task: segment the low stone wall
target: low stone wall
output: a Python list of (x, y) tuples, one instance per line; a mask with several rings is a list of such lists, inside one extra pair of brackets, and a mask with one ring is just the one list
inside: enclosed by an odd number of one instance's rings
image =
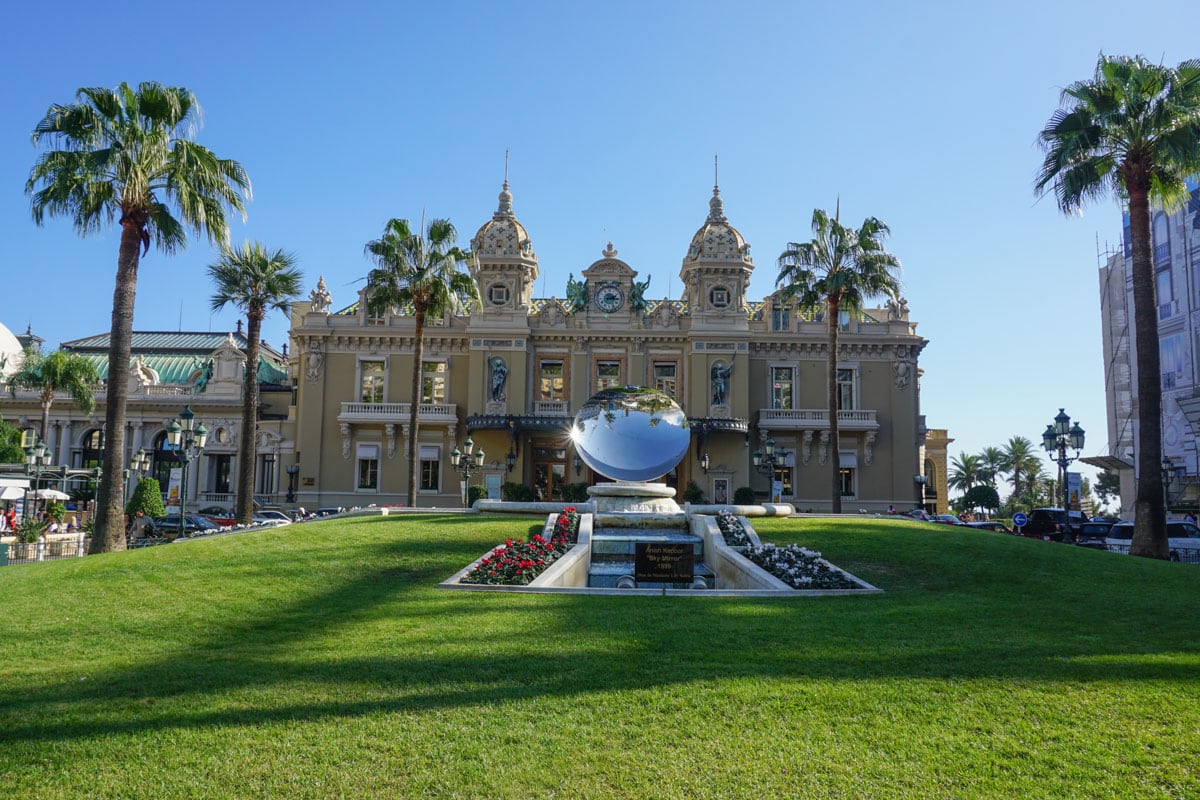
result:
[[(796, 593), (792, 587), (742, 556), (739, 552), (726, 544), (715, 517), (695, 514), (691, 519), (691, 532), (703, 540), (706, 562), (717, 578), (715, 588), (746, 591), (776, 591), (790, 595)], [(742, 523), (754, 542), (760, 544), (757, 536), (747, 522)]]

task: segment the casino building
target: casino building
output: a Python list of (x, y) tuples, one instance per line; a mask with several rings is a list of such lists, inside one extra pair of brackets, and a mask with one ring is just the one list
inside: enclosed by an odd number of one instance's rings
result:
[[(925, 346), (904, 300), (843, 319), (838, 359), (839, 441), (831, 441), (826, 403), (827, 333), (825, 321), (774, 295), (758, 301), (746, 298), (753, 264), (749, 245), (727, 218), (719, 190), (715, 186), (706, 217), (688, 243), (680, 242), (682, 297), (651, 299), (637, 269), (620, 258), (612, 243), (563, 288), (564, 298), (532, 296), (540, 270), (533, 239), (514, 213), (512, 195), (505, 181), (495, 213), (478, 230), (470, 242), (482, 308), (430, 322), (426, 327), (420, 398), (410, 397), (415, 321), (401, 309), (380, 318), (369, 315), (362, 295), (337, 311), (322, 278), (308, 300), (293, 304), (290, 365), (296, 395), (291, 414), (297, 503), (306, 507), (401, 504), (408, 484), (408, 446), (419, 453), (419, 506), (454, 506), (461, 503), (460, 475), (451, 465), (451, 452), (469, 437), (486, 456), (470, 480), (498, 497), (504, 483), (525, 484), (537, 499), (560, 500), (568, 484), (604, 481), (578, 459), (567, 434), (574, 414), (592, 393), (613, 385), (646, 385), (674, 397), (688, 418), (693, 440), (687, 457), (664, 480), (682, 490), (694, 481), (708, 502), (732, 502), (735, 489), (750, 486), (762, 500), (775, 495), (803, 510), (829, 510), (830, 459), (840, 465), (844, 511), (908, 509), (928, 498), (924, 467), (946, 453), (925, 453), (926, 429), (920, 410), (920, 354)], [(419, 403), (417, 435), (408, 430), (411, 402)]]

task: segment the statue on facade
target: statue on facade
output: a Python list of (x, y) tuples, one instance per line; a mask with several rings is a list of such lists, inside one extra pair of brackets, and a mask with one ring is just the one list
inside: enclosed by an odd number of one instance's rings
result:
[(635, 314), (644, 315), (648, 305), (644, 294), (650, 283), (651, 278), (649, 277), (643, 282), (633, 281), (629, 297), (630, 307)]
[(723, 406), (727, 404), (728, 397), (729, 380), (733, 369), (732, 358), (727, 366), (723, 361), (716, 361), (711, 368), (712, 398), (712, 405)]
[(317, 313), (328, 313), (332, 300), (323, 276), (320, 276), (316, 287), (310, 294), (310, 311)]
[(144, 354), (139, 354), (132, 366), (132, 374), (140, 385), (155, 385), (159, 383), (159, 374), (146, 363)]
[(572, 273), (570, 272), (567, 287), (567, 306), (566, 313), (572, 315), (586, 308), (588, 301), (588, 294), (585, 282), (575, 280)]
[(188, 377), (192, 382), (192, 390), (193, 394), (199, 394), (205, 392), (208, 382), (212, 378), (214, 371), (214, 362), (211, 358), (202, 362), (194, 362), (195, 367)]
[(505, 391), (505, 387), (508, 374), (508, 368), (503, 359), (498, 356), (488, 356), (488, 363), (491, 369), (490, 388), (490, 400), (497, 403), (502, 402), (506, 399)]

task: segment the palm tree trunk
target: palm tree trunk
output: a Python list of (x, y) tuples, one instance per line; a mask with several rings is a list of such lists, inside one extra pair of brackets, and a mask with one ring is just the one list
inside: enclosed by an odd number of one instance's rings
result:
[(43, 389), (41, 399), (42, 414), (41, 435), (41, 440), (47, 443), (50, 416), (50, 412), (54, 396), (53, 387)]
[(97, 491), (96, 510), (97, 518), (90, 548), (92, 554), (125, 549), (125, 541), (122, 476), (125, 462), (125, 434), (133, 315), (143, 224), (139, 219), (123, 217), (120, 222), (122, 228), (112, 310), (106, 397), (105, 434), (102, 471)]
[(1148, 193), (1149, 183), (1127, 177), (1132, 247), (1132, 281), (1135, 323), (1138, 402), (1138, 462), (1134, 533), (1131, 543), (1131, 554), (1164, 559), (1168, 557), (1163, 488), (1161, 470), (1161, 389), (1158, 321), (1151, 249)]
[(242, 419), (239, 453), (236, 510), (236, 517), (239, 524), (249, 524), (253, 521), (254, 501), (254, 483), (257, 457), (256, 448), (256, 428), (259, 393), (257, 375), (260, 348), (259, 340), (264, 311), (251, 305), (247, 314), (247, 331), (246, 362), (244, 377)]
[(416, 505), (419, 477), (418, 471), (419, 463), (418, 428), (423, 354), (423, 337), (426, 310), (422, 305), (414, 304), (415, 332), (414, 361), (412, 374), (411, 397), (408, 444), (409, 468), (409, 483), (407, 499), (407, 506), (414, 509)]
[(840, 304), (836, 298), (830, 298), (829, 305), (828, 335), (829, 341), (828, 372), (828, 410), (830, 434), (830, 446), (832, 451), (830, 459), (831, 501), (832, 514), (842, 514), (839, 435), (840, 431), (837, 400), (838, 396), (837, 368), (838, 360), (839, 334), (838, 320)]

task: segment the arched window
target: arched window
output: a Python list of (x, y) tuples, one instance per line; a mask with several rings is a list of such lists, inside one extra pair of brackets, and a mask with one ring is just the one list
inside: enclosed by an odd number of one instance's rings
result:
[(79, 466), (83, 468), (90, 468), (102, 466), (104, 441), (102, 429), (93, 429), (85, 434), (81, 441), (81, 453)]
[(153, 441), (153, 448), (151, 469), (149, 475), (158, 481), (163, 492), (165, 492), (169, 484), (170, 470), (176, 467), (181, 467), (182, 463), (175, 449), (168, 443), (167, 434), (163, 431), (156, 435)]
[(1169, 227), (1167, 215), (1160, 212), (1155, 215), (1153, 222), (1152, 243), (1155, 265), (1160, 267), (1170, 265), (1170, 244)]

